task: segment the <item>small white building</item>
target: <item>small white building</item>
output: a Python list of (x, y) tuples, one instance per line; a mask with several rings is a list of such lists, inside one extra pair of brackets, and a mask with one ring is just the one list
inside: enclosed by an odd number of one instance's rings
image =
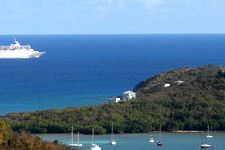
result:
[(184, 83), (186, 81), (178, 80), (174, 82), (178, 84), (176, 85), (180, 85)]
[(122, 100), (121, 97), (117, 96), (119, 97), (110, 97), (109, 100), (109, 104), (115, 103), (119, 103), (123, 101)]
[(121, 98), (120, 97), (116, 97), (114, 100), (115, 103), (117, 103), (121, 102)]
[(171, 84), (169, 83), (165, 83), (164, 86), (166, 88), (171, 87)]
[(128, 90), (130, 91), (127, 91), (123, 92), (123, 99), (124, 101), (129, 100), (135, 99), (136, 97), (136, 93), (132, 91)]

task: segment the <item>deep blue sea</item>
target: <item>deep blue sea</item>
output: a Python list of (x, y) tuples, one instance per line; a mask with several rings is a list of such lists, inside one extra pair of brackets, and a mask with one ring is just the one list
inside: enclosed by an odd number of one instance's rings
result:
[[(19, 35), (15, 37), (23, 44), (31, 44), (34, 49), (47, 52), (41, 58), (25, 59), (0, 59), (0, 115), (9, 112), (28, 111), (42, 109), (67, 107), (71, 106), (92, 105), (106, 103), (109, 96), (117, 95), (126, 90), (131, 89), (140, 81), (158, 73), (171, 69), (184, 66), (199, 66), (209, 64), (225, 65), (225, 35), (48, 35)], [(6, 36), (0, 35), (0, 45), (5, 45), (10, 44), (13, 40), (13, 36), (8, 35)]]

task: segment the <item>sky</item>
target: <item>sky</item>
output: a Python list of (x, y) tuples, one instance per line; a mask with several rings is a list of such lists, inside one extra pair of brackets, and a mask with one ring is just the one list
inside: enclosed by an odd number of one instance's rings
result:
[(160, 34), (167, 33), (165, 34), (194, 33), (225, 33), (225, 0), (0, 0), (0, 34)]

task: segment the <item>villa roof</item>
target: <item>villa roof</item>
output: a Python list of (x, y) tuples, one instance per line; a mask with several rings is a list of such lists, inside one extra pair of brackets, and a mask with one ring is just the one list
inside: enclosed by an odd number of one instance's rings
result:
[(134, 92), (129, 90), (124, 92), (122, 93), (124, 94), (137, 94)]

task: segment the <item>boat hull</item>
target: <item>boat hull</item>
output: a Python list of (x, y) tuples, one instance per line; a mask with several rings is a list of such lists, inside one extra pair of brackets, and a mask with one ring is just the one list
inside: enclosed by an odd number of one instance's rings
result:
[(154, 143), (156, 141), (152, 138), (150, 138), (149, 141), (149, 143)]
[(34, 58), (38, 58), (44, 54), (45, 54), (45, 52), (41, 52), (32, 50), (27, 50), (23, 49), (25, 50), (21, 49), (23, 50), (0, 50), (0, 59), (25, 59)]
[(201, 149), (207, 149), (213, 147), (211, 145), (207, 144), (203, 144), (199, 147), (201, 147)]
[(116, 141), (111, 141), (110, 144), (112, 145), (116, 145), (117, 144)]
[(92, 150), (101, 150), (101, 147), (96, 144), (92, 144), (91, 148), (89, 149)]

